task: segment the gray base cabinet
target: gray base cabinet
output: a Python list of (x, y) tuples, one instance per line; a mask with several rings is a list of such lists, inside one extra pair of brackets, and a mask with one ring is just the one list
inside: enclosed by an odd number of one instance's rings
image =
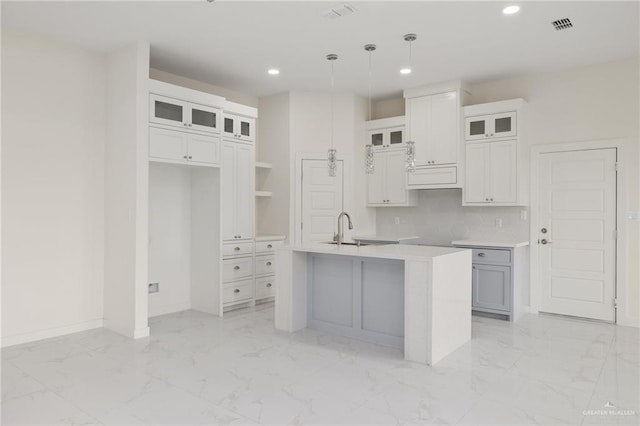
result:
[(456, 247), (472, 249), (472, 311), (504, 315), (508, 320), (515, 321), (521, 314), (525, 312), (529, 304), (528, 265), (528, 247), (492, 247), (469, 245), (456, 245)]

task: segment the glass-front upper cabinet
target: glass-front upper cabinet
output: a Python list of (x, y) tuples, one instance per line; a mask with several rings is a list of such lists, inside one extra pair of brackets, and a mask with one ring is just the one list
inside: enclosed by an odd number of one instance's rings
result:
[(225, 114), (224, 118), (223, 131), (224, 136), (230, 139), (251, 142), (255, 141), (255, 119), (247, 117), (226, 113)]
[(467, 117), (465, 121), (465, 140), (482, 140), (499, 138), (512, 137), (517, 136), (516, 121), (516, 111), (511, 112), (471, 117)]
[(218, 121), (221, 114), (219, 108), (210, 107), (191, 103), (158, 95), (150, 94), (150, 121), (154, 123), (191, 130), (218, 133)]
[(382, 149), (394, 146), (400, 146), (405, 142), (404, 137), (404, 126), (390, 128), (378, 129), (369, 131), (368, 143), (372, 145), (377, 149)]

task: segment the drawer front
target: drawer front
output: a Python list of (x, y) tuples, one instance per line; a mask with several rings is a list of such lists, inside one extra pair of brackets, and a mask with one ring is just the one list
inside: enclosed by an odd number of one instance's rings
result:
[(275, 276), (274, 275), (261, 278), (257, 278), (255, 281), (255, 298), (258, 299), (275, 296)]
[(256, 275), (271, 274), (275, 273), (275, 255), (267, 255), (265, 256), (256, 256), (255, 261), (255, 271)]
[(457, 167), (437, 167), (417, 168), (413, 173), (407, 173), (407, 182), (409, 189), (413, 186), (435, 185), (456, 184), (457, 182)]
[(253, 276), (253, 261), (252, 257), (247, 257), (243, 258), (236, 258), (223, 260), (223, 282), (234, 281), (244, 278)]
[(251, 255), (253, 252), (253, 242), (240, 242), (236, 243), (223, 244), (223, 257), (236, 256), (242, 256)]
[(490, 263), (510, 265), (511, 261), (510, 251), (508, 250), (493, 249), (473, 248), (472, 263)]
[(225, 285), (223, 289), (223, 302), (224, 304), (246, 300), (251, 300), (253, 296), (253, 280), (245, 280)]
[(255, 252), (258, 253), (268, 253), (275, 252), (275, 249), (284, 245), (284, 240), (279, 240), (281, 241), (256, 241), (255, 246)]

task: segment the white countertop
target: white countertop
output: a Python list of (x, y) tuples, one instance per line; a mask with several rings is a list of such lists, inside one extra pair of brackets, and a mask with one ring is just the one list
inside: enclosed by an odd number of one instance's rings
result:
[(365, 246), (343, 245), (339, 246), (331, 244), (316, 243), (318, 244), (311, 244), (287, 246), (281, 248), (280, 250), (288, 250), (300, 252), (322, 253), (327, 254), (363, 257), (402, 260), (415, 260), (420, 261), (427, 260), (432, 258), (466, 251), (467, 249), (431, 246), (424, 246), (397, 244), (383, 245), (371, 245)]
[(268, 235), (264, 234), (266, 235), (258, 235), (255, 237), (255, 241), (274, 241), (285, 240), (287, 236), (281, 235)]
[(524, 247), (529, 245), (529, 241), (525, 240), (514, 240), (506, 239), (502, 240), (478, 239), (471, 239), (467, 240), (462, 240), (452, 241), (451, 245), (457, 246), (490, 247), (496, 247), (511, 248)]
[(352, 237), (353, 240), (368, 241), (394, 242), (399, 243), (405, 241), (416, 240), (420, 238), (417, 236), (401, 236), (403, 237), (391, 236), (370, 235), (366, 236), (356, 236)]

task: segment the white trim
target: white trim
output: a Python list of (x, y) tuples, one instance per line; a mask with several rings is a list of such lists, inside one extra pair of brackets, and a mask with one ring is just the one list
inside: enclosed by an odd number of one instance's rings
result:
[(148, 77), (148, 86), (149, 88), (146, 95), (155, 94), (189, 102), (213, 107), (222, 108), (226, 105), (226, 98), (192, 89), (191, 89), (157, 80)]
[(634, 166), (634, 158), (628, 158), (626, 147), (630, 142), (620, 138), (614, 139), (535, 145), (531, 147), (530, 190), (531, 203), (530, 210), (530, 240), (531, 244), (530, 257), (530, 305), (532, 313), (539, 313), (540, 293), (538, 263), (538, 246), (537, 241), (539, 196), (538, 191), (538, 173), (540, 154), (573, 151), (592, 150), (612, 148), (617, 149), (617, 161), (622, 165), (618, 169), (616, 184), (616, 225), (618, 233), (618, 238), (616, 242), (616, 281), (615, 285), (616, 297), (619, 301), (616, 316), (616, 324), (639, 327), (638, 319), (632, 317), (626, 306), (628, 285), (626, 276), (627, 260), (627, 235), (625, 215), (627, 208), (627, 178), (624, 170)]
[(20, 334), (2, 338), (1, 343), (1, 347), (7, 347), (41, 340), (94, 329), (103, 327), (103, 319), (95, 319), (67, 326), (57, 327)]
[[(290, 229), (290, 235), (293, 236), (293, 241), (297, 244), (301, 243), (302, 204), (302, 160), (326, 160), (326, 153), (317, 153), (296, 153), (295, 161), (294, 198), (294, 216), (293, 229)], [(343, 211), (347, 211), (351, 208), (352, 198), (351, 189), (353, 180), (352, 175), (352, 157), (349, 155), (342, 155), (338, 151), (338, 161), (343, 161)], [(349, 231), (345, 229), (345, 235), (350, 238)]]

